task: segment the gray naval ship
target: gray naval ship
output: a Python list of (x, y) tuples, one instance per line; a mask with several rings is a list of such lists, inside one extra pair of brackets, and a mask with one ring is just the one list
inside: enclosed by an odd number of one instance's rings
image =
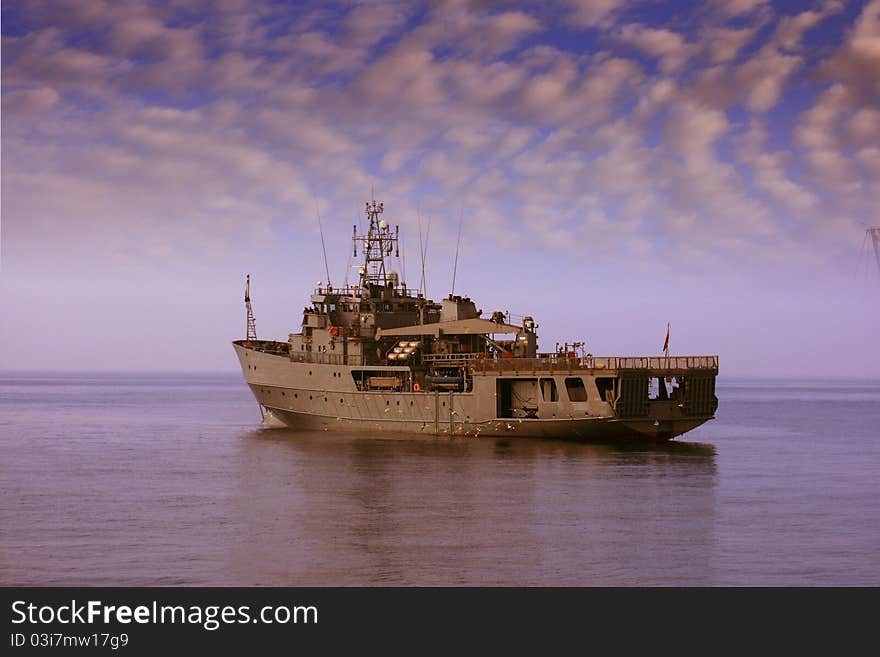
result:
[(380, 218), (385, 207), (374, 200), (365, 204), (369, 227), (366, 234), (353, 230), (354, 256), (362, 252), (358, 283), (338, 289), (320, 282), (303, 314), (302, 329), (284, 341), (257, 340), (248, 279), (245, 294), (247, 314), (246, 339), (233, 342), (246, 381), (259, 404), (266, 424), (304, 429), (366, 432), (379, 436), (390, 433), (461, 436), (515, 436), (598, 441), (647, 440), (664, 442), (712, 419), (718, 405), (715, 390), (719, 356), (649, 356), (592, 356), (579, 341), (546, 353), (539, 353), (535, 320), (527, 315), (514, 325), (509, 315), (496, 310), (487, 319), (470, 298), (450, 295), (438, 303), (410, 289), (385, 265), (398, 252), (399, 230)]

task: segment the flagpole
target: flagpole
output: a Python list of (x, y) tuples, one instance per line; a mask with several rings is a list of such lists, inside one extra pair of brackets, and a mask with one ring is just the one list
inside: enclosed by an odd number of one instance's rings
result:
[(664, 349), (666, 361), (666, 366), (668, 370), (669, 364), (669, 352), (670, 330), (670, 323), (667, 323), (667, 331), (666, 338), (664, 342)]

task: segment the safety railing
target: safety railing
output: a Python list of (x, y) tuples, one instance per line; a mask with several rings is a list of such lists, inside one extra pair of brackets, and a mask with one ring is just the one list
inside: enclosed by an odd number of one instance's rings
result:
[(474, 360), (487, 358), (486, 354), (482, 352), (475, 353), (465, 353), (443, 354), (426, 354), (422, 355), (422, 362), (453, 362)]
[(320, 352), (298, 352), (294, 351), (290, 353), (290, 362), (309, 363), (335, 365), (355, 365), (359, 366), (364, 364), (362, 355), (353, 355), (335, 354)]
[(563, 371), (586, 370), (647, 370), (672, 371), (695, 370), (718, 371), (718, 356), (681, 356), (605, 357), (591, 356), (568, 358), (563, 354), (540, 358), (494, 358), (478, 359), (473, 365), (474, 372), (513, 371)]

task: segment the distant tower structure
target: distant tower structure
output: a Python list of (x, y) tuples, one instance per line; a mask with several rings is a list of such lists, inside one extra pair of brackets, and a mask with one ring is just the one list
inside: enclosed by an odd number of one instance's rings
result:
[(880, 270), (880, 227), (867, 228), (866, 233), (872, 238), (875, 255), (878, 267)]
[(246, 328), (246, 341), (256, 340), (257, 338), (255, 326), (255, 319), (253, 313), (249, 290), (250, 286), (250, 276), (249, 273), (246, 277), (246, 287), (244, 297), (247, 317)]

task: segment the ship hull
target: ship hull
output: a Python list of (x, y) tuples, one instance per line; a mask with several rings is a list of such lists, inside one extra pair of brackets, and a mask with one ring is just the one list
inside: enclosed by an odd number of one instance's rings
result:
[[(237, 343), (235, 347), (246, 380), (260, 407), (270, 412), (275, 422), (292, 429), (357, 432), (379, 437), (390, 434), (418, 436), (497, 436), (607, 442), (632, 441), (665, 441), (689, 431), (711, 419), (712, 415), (685, 417), (669, 404), (659, 405), (644, 418), (617, 417), (611, 403), (594, 398), (580, 404), (563, 399), (550, 404), (541, 404), (536, 412), (539, 417), (498, 417), (498, 381), (531, 381), (536, 377), (475, 376), (472, 392), (427, 391), (364, 391), (357, 389), (351, 366), (298, 362)], [(565, 374), (554, 373), (560, 389), (564, 389)], [(552, 375), (538, 374), (543, 380)], [(589, 384), (589, 374), (582, 378)]]
[(626, 421), (614, 418), (551, 420), (522, 418), (512, 419), (493, 419), (480, 422), (457, 422), (438, 424), (416, 420), (400, 420), (392, 421), (376, 418), (333, 417), (292, 411), (270, 407), (264, 407), (282, 426), (295, 430), (361, 432), (372, 435), (403, 434), (414, 436), (516, 437), (597, 442), (664, 442), (693, 429), (709, 419), (684, 420), (657, 426), (653, 420)]

